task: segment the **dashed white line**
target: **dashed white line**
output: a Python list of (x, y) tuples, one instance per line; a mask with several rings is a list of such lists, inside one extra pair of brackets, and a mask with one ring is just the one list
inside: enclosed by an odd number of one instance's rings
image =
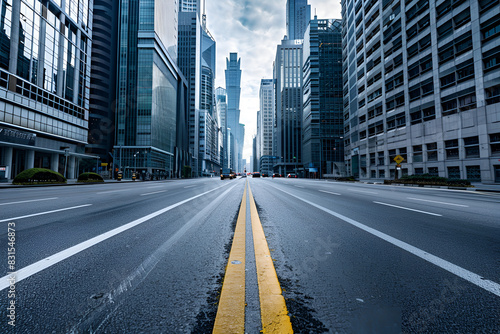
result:
[(295, 185), (293, 186), (300, 188), (304, 188), (306, 187)]
[(198, 185), (190, 185), (192, 186), (188, 186), (184, 187), (185, 189), (195, 187)]
[(412, 254), (449, 272), (483, 289), (500, 297), (500, 284), (497, 283), (468, 270), (436, 256), (409, 244), (356, 221), (312, 202), (301, 198), (277, 187), (271, 186), (293, 197), (306, 203), (323, 211), (344, 221), (349, 224), (354, 226)]
[(95, 194), (105, 194), (117, 192), (121, 192), (133, 190), (129, 188), (127, 189), (114, 190), (110, 191), (98, 192)]
[(318, 190), (321, 192), (330, 194), (334, 195), (341, 196), (341, 194), (333, 192), (326, 191), (322, 190)]
[(149, 189), (157, 188), (161, 188), (165, 186), (163, 185), (159, 186), (155, 186), (147, 187)]
[(83, 205), (72, 207), (54, 210), (44, 212), (33, 214), (23, 216), (15, 217), (7, 219), (0, 220), (0, 222), (12, 221), (26, 218), (54, 213), (64, 211), (80, 208), (90, 206), (93, 204), (86, 204), (84, 205)]
[(146, 196), (156, 194), (163, 193), (167, 191), (168, 190), (162, 190), (164, 191), (159, 191), (143, 194), (139, 195), (141, 196)]
[[(225, 186), (223, 185), (179, 202), (157, 211), (119, 227), (85, 241), (39, 261), (25, 267), (16, 272), (16, 282), (23, 280), (64, 260), (93, 246), (101, 242), (121, 233), (145, 222), (154, 218), (175, 208), (212, 192)], [(10, 282), (9, 281), (10, 275), (7, 275), (0, 278), (0, 292), (10, 286)]]
[(442, 202), (429, 200), (414, 198), (407, 197), (409, 198), (407, 199), (414, 200), (428, 202), (432, 203), (448, 205), (462, 207), (470, 207), (467, 205), (463, 205), (451, 203)]
[(350, 191), (363, 193), (372, 194), (379, 194), (376, 192), (366, 191), (360, 190), (349, 188)]
[(391, 207), (393, 207), (410, 211), (426, 214), (430, 215), (437, 216), (441, 217), (442, 215), (419, 210), (409, 208), (385, 203), (375, 201), (372, 203), (374, 203)]
[(32, 200), (19, 201), (15, 202), (5, 203), (1, 203), (0, 206), (7, 205), (15, 204), (28, 203), (32, 202), (45, 201), (58, 199), (57, 197), (55, 198), (48, 198)]

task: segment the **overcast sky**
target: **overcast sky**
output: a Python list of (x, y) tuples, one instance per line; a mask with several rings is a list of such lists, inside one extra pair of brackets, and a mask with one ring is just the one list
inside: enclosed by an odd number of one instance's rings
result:
[[(248, 160), (252, 154), (252, 138), (256, 133), (256, 117), (259, 106), (259, 92), (260, 80), (264, 78), (272, 78), (272, 68), (277, 46), (285, 35), (286, 27), (286, 0), (206, 0), (207, 27), (216, 40), (217, 46), (217, 64), (216, 87), (225, 87), (225, 78), (224, 71), (226, 67), (226, 60), (230, 52), (237, 52), (241, 60), (242, 73), (240, 110), (241, 110), (240, 122), (246, 125), (245, 145), (243, 157)], [(311, 14), (313, 18), (316, 8), (318, 19), (341, 19), (341, 13), (340, 0), (308, 0), (311, 7)]]

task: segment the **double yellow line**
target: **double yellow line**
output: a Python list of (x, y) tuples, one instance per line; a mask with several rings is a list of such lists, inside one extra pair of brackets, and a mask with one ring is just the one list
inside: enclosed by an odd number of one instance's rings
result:
[(257, 210), (250, 186), (247, 180), (240, 208), (224, 280), (217, 314), (213, 331), (214, 334), (245, 333), (245, 242), (247, 191), (247, 185), (250, 204), (251, 218), (254, 246), (258, 282), (262, 327), (262, 333), (278, 333), (282, 334), (293, 333), (290, 319), (267, 242)]

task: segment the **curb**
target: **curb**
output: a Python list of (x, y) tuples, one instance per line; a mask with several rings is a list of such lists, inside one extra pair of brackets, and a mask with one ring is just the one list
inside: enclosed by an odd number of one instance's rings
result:
[(174, 181), (171, 179), (169, 180), (157, 180), (143, 181), (121, 180), (123, 181), (110, 182), (86, 183), (78, 183), (56, 184), (51, 184), (29, 185), (14, 185), (10, 184), (4, 185), (0, 184), (0, 189), (26, 188), (49, 187), (57, 187), (62, 186), (60, 187), (69, 186), (88, 186), (93, 185), (116, 184), (124, 183), (145, 182), (152, 182), (165, 181), (169, 182)]

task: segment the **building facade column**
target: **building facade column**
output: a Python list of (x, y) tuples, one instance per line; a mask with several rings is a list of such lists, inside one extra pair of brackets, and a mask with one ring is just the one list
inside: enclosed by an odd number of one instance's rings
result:
[(79, 83), (80, 73), (80, 57), (81, 49), (80, 51), (81, 39), (81, 31), (79, 28), (77, 31), (76, 47), (75, 62), (74, 74), (73, 91), (74, 91), (73, 96), (73, 103), (78, 105), (78, 99), (80, 91)]
[(65, 77), (64, 66), (64, 56), (65, 48), (64, 48), (66, 40), (65, 35), (66, 31), (65, 20), (65, 16), (62, 12), (59, 16), (60, 21), (60, 25), (58, 43), (58, 56), (59, 54), (57, 65), (57, 87), (56, 91), (57, 95), (64, 98), (64, 81)]
[(51, 170), (56, 171), (54, 172), (59, 172), (59, 155), (58, 153), (55, 153), (51, 154), (51, 161), (50, 166)]
[(11, 147), (3, 147), (3, 151), (2, 164), (3, 164), (8, 167), (6, 173), (5, 177), (8, 179), (11, 179), (12, 177), (12, 166), (13, 152), (13, 148)]
[(20, 12), (21, 2), (18, 0), (12, 1), (12, 8), (11, 31), (10, 49), (9, 60), (9, 72), (14, 73), (12, 74), (17, 74), (18, 53), (19, 45), (20, 16)]
[(67, 174), (67, 178), (70, 179), (76, 178), (75, 174), (75, 170), (76, 160), (75, 156), (69, 156), (68, 159), (68, 164), (67, 169), (68, 167)]
[(29, 169), (34, 168), (35, 156), (35, 151), (33, 150), (27, 150), (26, 153), (26, 158), (25, 169)]
[(46, 31), (47, 7), (44, 5), (42, 5), (42, 15), (40, 18), (40, 30), (38, 50), (39, 62), (37, 72), (37, 80), (36, 84), (40, 87), (44, 88), (44, 83), (45, 79), (44, 74), (45, 55), (46, 37)]

